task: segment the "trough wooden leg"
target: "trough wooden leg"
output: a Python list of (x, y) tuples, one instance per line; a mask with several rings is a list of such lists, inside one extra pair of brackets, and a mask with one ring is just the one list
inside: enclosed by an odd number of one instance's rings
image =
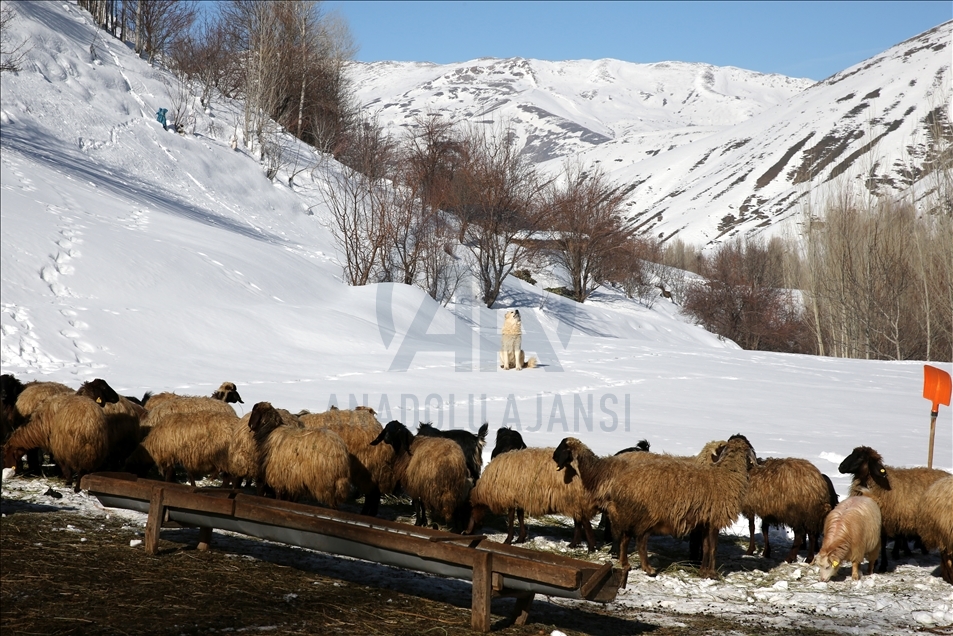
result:
[(513, 624), (519, 626), (525, 625), (527, 623), (529, 616), (529, 609), (535, 597), (535, 593), (531, 592), (526, 592), (528, 593), (516, 595), (516, 600), (513, 612)]
[(160, 488), (155, 488), (152, 493), (146, 527), (144, 541), (144, 546), (147, 553), (155, 555), (158, 551), (159, 536), (165, 512), (164, 499), (164, 489)]
[(200, 551), (208, 551), (212, 537), (212, 527), (200, 527), (199, 535), (199, 539), (197, 549)]
[(490, 608), (492, 592), (492, 552), (477, 551), (474, 557), (472, 583), (472, 595), (471, 626), (473, 630), (485, 633), (490, 631), (491, 623), (491, 617)]

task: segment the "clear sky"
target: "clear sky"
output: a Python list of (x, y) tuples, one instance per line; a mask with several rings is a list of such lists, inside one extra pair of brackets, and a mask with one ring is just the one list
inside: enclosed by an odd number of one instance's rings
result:
[(425, 2), (325, 2), (325, 9), (336, 10), (347, 20), (359, 50), (355, 59), (362, 61), (427, 61), (437, 63), (461, 62), (482, 57), (519, 57), (552, 60), (613, 58), (640, 63), (663, 61), (700, 62), (820, 80), (953, 18), (953, 1), (936, 2)]

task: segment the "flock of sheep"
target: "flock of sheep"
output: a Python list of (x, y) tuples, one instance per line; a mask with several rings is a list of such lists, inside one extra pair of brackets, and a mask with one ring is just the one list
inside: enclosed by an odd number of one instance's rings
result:
[(294, 500), (305, 496), (334, 509), (353, 497), (363, 497), (362, 514), (377, 516), (382, 494), (402, 493), (413, 500), (417, 525), (427, 525), (427, 514), (440, 519), (456, 531), (477, 533), (487, 512), (508, 517), (507, 544), (514, 540), (514, 516), (520, 525), (517, 543), (527, 540), (525, 518), (557, 513), (574, 519), (573, 548), (584, 538), (591, 552), (596, 542), (591, 521), (599, 512), (624, 570), (629, 571), (628, 544), (633, 539), (644, 573), (655, 574), (647, 553), (647, 538), (655, 533), (690, 538), (690, 558), (700, 562), (700, 575), (716, 577), (717, 535), (743, 515), (749, 520), (750, 538), (747, 554), (756, 551), (754, 517), (761, 517), (765, 557), (770, 557), (769, 525), (788, 525), (796, 536), (785, 560), (794, 561), (802, 545), (827, 581), (842, 563), (851, 563), (855, 580), (865, 557), (870, 574), (878, 557), (881, 572), (887, 568), (887, 540), (894, 539), (894, 558), (915, 539), (924, 550), (940, 549), (942, 578), (953, 585), (953, 475), (933, 468), (890, 468), (873, 448), (857, 447), (839, 466), (840, 472), (854, 475), (848, 498), (839, 503), (831, 481), (808, 461), (796, 458), (759, 459), (743, 434), (708, 444), (693, 457), (651, 453), (647, 441), (609, 457), (599, 457), (579, 440), (568, 436), (555, 448), (528, 448), (517, 431), (501, 428), (485, 471), (482, 458), (488, 424), (476, 434), (461, 430), (443, 431), (422, 423), (415, 434), (397, 420), (382, 426), (370, 408), (291, 413), (261, 401), (240, 419), (229, 403), (242, 401), (234, 384), (226, 382), (210, 397), (147, 393), (142, 399), (120, 396), (102, 379), (86, 382), (77, 390), (55, 382), (22, 383), (11, 375), (2, 375), (2, 426), (4, 475), (19, 467), (25, 454), (32, 469), (39, 469), (38, 451), (47, 451), (59, 466), (68, 486), (88, 471), (123, 470), (145, 476), (153, 471), (170, 481), (180, 467), (194, 486), (196, 477), (213, 476), (234, 489), (254, 483), (258, 494)]

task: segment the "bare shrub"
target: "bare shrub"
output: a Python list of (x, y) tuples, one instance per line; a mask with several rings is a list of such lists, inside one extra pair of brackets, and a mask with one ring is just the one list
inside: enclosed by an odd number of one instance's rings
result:
[(719, 247), (704, 263), (703, 270), (704, 279), (689, 286), (686, 292), (683, 310), (706, 329), (736, 342), (744, 349), (812, 353), (810, 334), (802, 316), (800, 305), (792, 292), (781, 287), (783, 276), (778, 266), (777, 247), (771, 249), (758, 240), (743, 241), (736, 239)]
[(632, 234), (631, 225), (623, 216), (624, 192), (616, 185), (611, 183), (599, 167), (585, 170), (580, 163), (567, 162), (559, 179), (549, 185), (544, 192), (545, 223), (550, 232), (547, 250), (552, 260), (568, 274), (572, 297), (578, 302), (584, 302), (599, 285), (619, 276), (619, 266), (632, 272), (639, 268), (629, 243)]
[(472, 271), (479, 287), (483, 303), (491, 308), (501, 292), (503, 280), (522, 262), (531, 249), (531, 243), (525, 240), (541, 227), (543, 215), (538, 204), (539, 184), (536, 171), (516, 147), (514, 133), (504, 127), (495, 126), (488, 128), (471, 127), (463, 133), (463, 161), (453, 179), (448, 199), (449, 207), (459, 218), (459, 239), (471, 255)]

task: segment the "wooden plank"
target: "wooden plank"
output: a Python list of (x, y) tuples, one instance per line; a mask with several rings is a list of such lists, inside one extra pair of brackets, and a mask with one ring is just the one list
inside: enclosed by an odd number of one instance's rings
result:
[(588, 598), (596, 588), (598, 586), (608, 577), (612, 569), (612, 565), (611, 561), (606, 561), (601, 568), (600, 568), (595, 572), (584, 582), (580, 588), (580, 593), (583, 598)]
[[(244, 498), (236, 498), (234, 517), (351, 540), (378, 547), (463, 566), (470, 567), (475, 557), (473, 552), (491, 552), (498, 544), (482, 542), (476, 550), (446, 542), (434, 542), (400, 532), (408, 528), (402, 523), (393, 531), (368, 526), (366, 518), (361, 519), (362, 525), (338, 523), (329, 519), (304, 515), (271, 505), (261, 506)], [(566, 589), (575, 589), (580, 585), (582, 573), (578, 567), (569, 567), (536, 562), (526, 555), (514, 556), (496, 554), (495, 569), (505, 575), (532, 580)]]
[(429, 537), (429, 541), (434, 542), (464, 542), (470, 544), (470, 547), (474, 547), (482, 541), (488, 538), (486, 535), (454, 535), (450, 536), (433, 536)]
[(492, 593), (491, 581), (492, 583), (493, 554), (488, 552), (480, 552), (474, 559), (473, 566), (471, 616), (471, 629), (484, 633), (490, 632), (491, 622), (490, 608)]
[(155, 488), (152, 492), (149, 510), (145, 532), (144, 543), (146, 552), (153, 555), (158, 554), (158, 547), (160, 531), (164, 516), (165, 510), (163, 503), (164, 495), (164, 488)]
[(167, 508), (178, 508), (229, 516), (234, 515), (235, 500), (227, 497), (228, 492), (223, 490), (223, 496), (216, 496), (204, 493), (197, 493), (176, 489), (166, 490), (164, 502)]

